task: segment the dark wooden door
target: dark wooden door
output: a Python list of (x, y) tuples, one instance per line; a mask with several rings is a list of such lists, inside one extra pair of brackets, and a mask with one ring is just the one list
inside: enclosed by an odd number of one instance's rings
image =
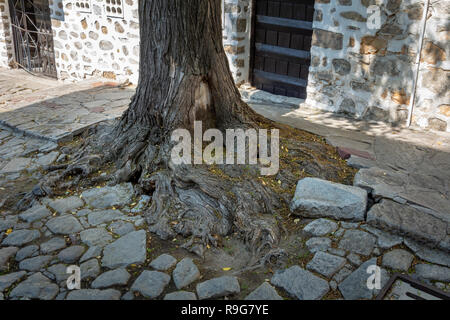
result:
[(12, 23), (12, 30), (14, 45), (16, 63), (23, 68), (35, 73), (38, 73), (55, 78), (57, 74), (56, 70), (53, 37), (48, 0), (9, 0), (9, 4)]
[(254, 0), (255, 12), (252, 42), (252, 62), (251, 83), (257, 88), (274, 94), (302, 98), (306, 98), (306, 90), (310, 57), (310, 52), (312, 32), (312, 24), (314, 12), (314, 0)]

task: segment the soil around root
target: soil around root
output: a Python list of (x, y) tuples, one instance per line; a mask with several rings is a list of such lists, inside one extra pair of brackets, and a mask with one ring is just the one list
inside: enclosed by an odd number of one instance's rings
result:
[[(35, 198), (43, 196), (65, 196), (80, 193), (87, 188), (111, 185), (126, 181), (133, 183), (136, 197), (144, 194), (152, 197), (151, 207), (144, 213), (149, 230), (163, 240), (181, 237), (186, 241), (180, 246), (202, 257), (209, 248), (225, 248), (226, 239), (231, 238), (241, 243), (245, 249), (249, 258), (238, 266), (242, 272), (248, 272), (262, 266), (276, 266), (287, 262), (287, 250), (279, 246), (290, 236), (300, 231), (299, 218), (290, 214), (289, 206), (298, 180), (307, 177), (316, 177), (344, 184), (351, 184), (356, 171), (348, 166), (339, 156), (335, 148), (327, 144), (322, 137), (283, 125), (276, 124), (280, 134), (280, 168), (278, 174), (271, 176), (261, 176), (259, 165), (194, 165), (172, 166), (162, 158), (170, 152), (160, 146), (146, 145), (134, 159), (138, 159), (124, 176), (124, 168), (131, 163), (115, 158), (114, 153), (105, 151), (111, 143), (116, 122), (100, 123), (85, 132), (77, 139), (60, 147), (69, 157), (66, 163), (46, 168), (45, 176), (37, 186), (18, 203), (17, 208), (23, 210), (31, 206)], [(149, 149), (154, 151), (157, 146), (160, 151), (158, 156), (148, 157)]]

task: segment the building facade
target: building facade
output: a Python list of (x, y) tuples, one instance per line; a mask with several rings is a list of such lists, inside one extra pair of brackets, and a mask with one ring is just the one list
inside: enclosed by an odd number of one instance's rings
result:
[[(415, 91), (415, 102), (412, 111), (412, 123), (421, 128), (450, 132), (450, 1), (430, 0), (425, 28), (416, 90), (414, 82), (426, 0), (223, 0), (223, 13), (224, 47), (229, 59), (231, 72), (238, 85), (249, 82), (257, 88), (275, 94), (305, 99), (306, 105), (328, 111), (348, 114), (358, 118), (378, 120), (394, 123), (404, 123), (408, 115), (408, 107)], [(137, 83), (139, 59), (139, 31), (138, 0), (0, 0), (0, 66), (9, 67), (19, 60), (38, 71), (46, 72), (59, 79), (78, 80), (96, 76)], [(34, 58), (26, 60), (18, 52), (31, 45), (15, 29), (20, 22), (21, 9), (25, 2), (32, 6), (24, 11), (34, 11), (33, 23), (25, 29), (44, 48), (45, 54), (33, 48), (28, 55)]]

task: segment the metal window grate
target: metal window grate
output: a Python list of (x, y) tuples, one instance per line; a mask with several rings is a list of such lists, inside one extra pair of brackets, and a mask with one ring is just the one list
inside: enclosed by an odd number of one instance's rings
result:
[(23, 68), (31, 72), (43, 74), (55, 78), (57, 74), (56, 69), (52, 30), (48, 0), (9, 0), (10, 12), (15, 55), (15, 62)]
[(406, 275), (397, 273), (392, 276), (388, 282), (380, 292), (376, 298), (376, 300), (388, 300), (392, 299), (405, 300), (450, 300), (450, 294), (432, 286), (421, 282)]

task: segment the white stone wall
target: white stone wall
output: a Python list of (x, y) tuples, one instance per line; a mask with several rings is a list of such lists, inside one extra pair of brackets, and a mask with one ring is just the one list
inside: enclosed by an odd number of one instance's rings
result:
[(8, 2), (7, 0), (0, 0), (0, 67), (8, 67), (13, 55), (12, 34), (11, 28), (11, 24), (9, 11)]
[[(412, 85), (421, 27), (424, 0), (316, 0), (313, 38), (311, 52), (311, 64), (307, 92), (307, 104), (325, 110), (350, 114), (356, 117), (387, 121), (394, 123), (404, 123), (412, 93)], [(417, 93), (416, 107), (413, 114), (413, 123), (427, 128), (450, 132), (449, 86), (449, 36), (448, 17), (450, 5), (448, 1), (432, 0), (428, 17), (421, 69)], [(370, 15), (367, 9), (372, 4), (380, 9), (380, 25), (375, 28), (369, 26), (367, 20)]]
[(431, 128), (437, 130), (450, 132), (450, 1), (443, 1), (431, 0), (425, 36), (418, 82), (418, 95), (416, 101), (416, 106), (413, 113), (413, 122), (417, 125), (423, 128)]
[(251, 0), (222, 0), (223, 8), (223, 35), (225, 51), (228, 57), (231, 71), (236, 84), (241, 84), (249, 80), (250, 56), (251, 13)]
[(50, 4), (50, 8), (58, 8), (63, 15), (58, 15), (57, 10), (52, 12), (52, 24), (57, 70), (59, 79), (79, 80), (95, 76), (101, 76), (118, 81), (128, 80), (136, 85), (138, 78), (139, 54), (139, 28), (138, 5), (137, 0), (117, 0), (123, 7), (120, 18), (108, 16), (105, 6), (108, 0), (83, 0), (89, 3), (89, 9), (77, 7), (77, 0), (53, 0)]

